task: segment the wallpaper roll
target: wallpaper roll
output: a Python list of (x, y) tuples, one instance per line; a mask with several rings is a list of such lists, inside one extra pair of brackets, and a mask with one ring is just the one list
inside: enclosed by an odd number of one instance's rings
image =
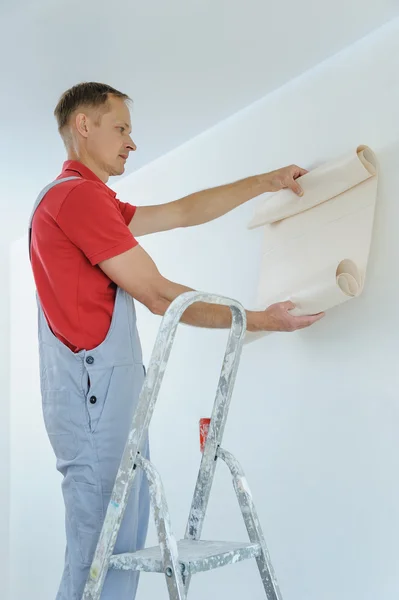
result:
[[(262, 256), (257, 298), (257, 310), (262, 310), (275, 302), (290, 300), (297, 306), (291, 314), (304, 315), (322, 312), (360, 295), (363, 291), (371, 241), (377, 191), (378, 169), (375, 154), (368, 146), (360, 146), (348, 155), (320, 166), (298, 179), (304, 193), (302, 197), (287, 189), (262, 199), (248, 228), (262, 227), (264, 232)], [(249, 342), (263, 336), (267, 333), (247, 333), (245, 341)]]

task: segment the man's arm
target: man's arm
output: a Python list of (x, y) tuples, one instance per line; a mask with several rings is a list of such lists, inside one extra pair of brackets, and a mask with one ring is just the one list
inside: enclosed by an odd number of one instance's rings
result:
[[(112, 258), (99, 263), (99, 267), (120, 287), (143, 304), (154, 314), (163, 315), (173, 300), (181, 294), (192, 289), (183, 285), (168, 280), (160, 274), (154, 262), (146, 252), (139, 245), (130, 250)], [(288, 311), (295, 307), (292, 303), (286, 302), (273, 305), (264, 311), (247, 311), (247, 329), (254, 332), (263, 331), (292, 331), (306, 327), (310, 325), (321, 318), (323, 314), (311, 316), (292, 316)], [(187, 324), (199, 327), (210, 328), (229, 328), (231, 324), (231, 310), (225, 306), (196, 302), (189, 307), (184, 313), (181, 320)]]
[(196, 226), (213, 220), (236, 208), (254, 197), (267, 192), (274, 192), (284, 188), (289, 188), (299, 195), (303, 193), (296, 179), (308, 172), (294, 165), (266, 173), (266, 174), (249, 177), (235, 182), (194, 193), (175, 201), (159, 205), (138, 207), (129, 227), (135, 237), (152, 233), (184, 227)]

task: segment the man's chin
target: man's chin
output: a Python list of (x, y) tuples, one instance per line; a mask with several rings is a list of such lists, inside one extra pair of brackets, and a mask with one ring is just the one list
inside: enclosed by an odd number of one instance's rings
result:
[(110, 172), (110, 176), (119, 176), (125, 173), (125, 169), (124, 165), (123, 167), (118, 166), (118, 167), (113, 168), (111, 174)]

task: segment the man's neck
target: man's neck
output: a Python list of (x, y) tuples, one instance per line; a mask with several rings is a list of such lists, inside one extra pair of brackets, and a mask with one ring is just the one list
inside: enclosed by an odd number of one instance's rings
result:
[(102, 181), (106, 184), (109, 179), (109, 175), (103, 170), (89, 157), (76, 154), (74, 151), (68, 151), (68, 160), (74, 160), (79, 162), (84, 165), (88, 168)]

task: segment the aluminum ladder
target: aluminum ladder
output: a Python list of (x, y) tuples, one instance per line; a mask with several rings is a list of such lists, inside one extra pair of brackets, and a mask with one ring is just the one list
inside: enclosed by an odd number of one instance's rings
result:
[[(241, 354), (246, 327), (246, 313), (241, 304), (229, 298), (198, 292), (185, 292), (173, 301), (163, 317), (155, 343), (147, 373), (125, 447), (102, 529), (83, 594), (82, 600), (100, 600), (105, 578), (109, 569), (129, 570), (164, 573), (170, 600), (186, 600), (192, 575), (248, 559), (256, 559), (266, 595), (268, 600), (282, 600), (252, 496), (242, 469), (234, 456), (220, 447)], [(204, 302), (228, 306), (232, 314), (232, 321), (209, 428), (200, 466), (184, 539), (178, 542), (173, 535), (167, 503), (161, 478), (153, 464), (140, 454), (141, 446), (149, 427), (179, 322), (186, 309), (195, 302)], [(200, 541), (201, 534), (218, 458), (224, 461), (230, 470), (235, 490), (248, 533), (249, 541), (241, 543)], [(149, 484), (150, 498), (160, 546), (113, 556), (113, 551), (137, 468), (143, 469)]]

